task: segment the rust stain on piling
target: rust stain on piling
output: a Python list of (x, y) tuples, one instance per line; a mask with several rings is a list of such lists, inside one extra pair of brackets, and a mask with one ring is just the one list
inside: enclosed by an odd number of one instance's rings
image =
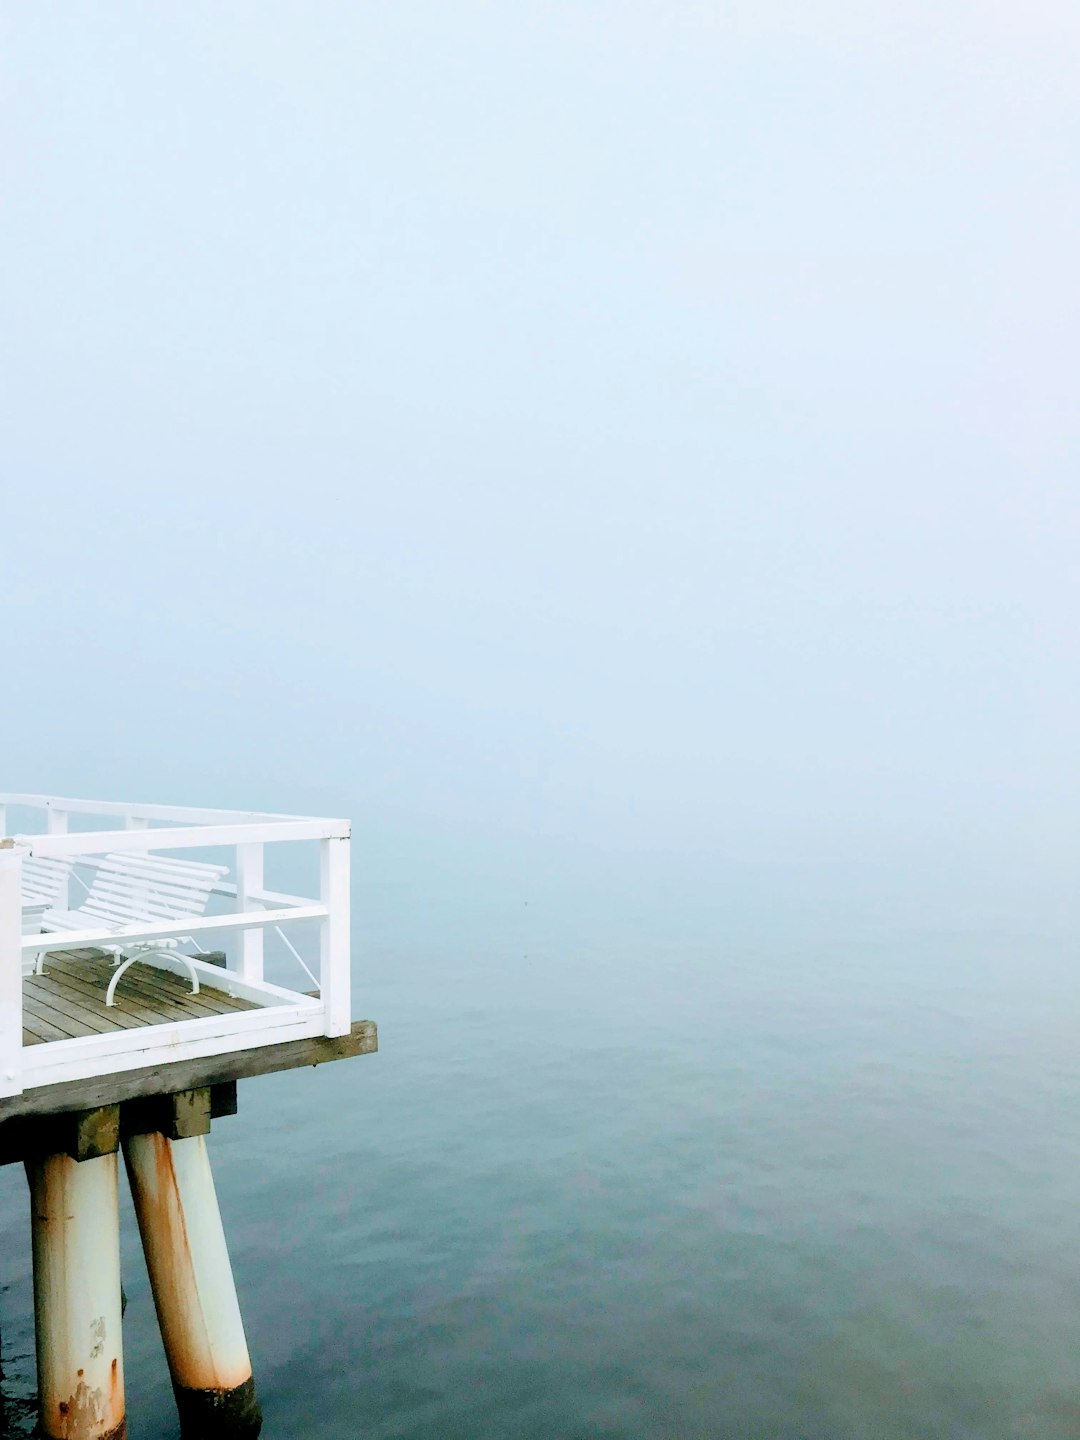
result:
[(125, 1396), (123, 1382), (119, 1372), (118, 1357), (114, 1357), (111, 1363), (109, 1385), (109, 1394), (110, 1412), (114, 1415), (119, 1412), (122, 1417), (117, 1428), (102, 1440), (126, 1440), (127, 1430), (125, 1413)]
[[(56, 1403), (57, 1417), (55, 1424), (49, 1425), (49, 1417), (43, 1414), (42, 1419), (44, 1432), (61, 1440), (126, 1440), (126, 1420), (123, 1414), (123, 1392), (119, 1380), (118, 1363), (115, 1358), (112, 1363), (111, 1379), (107, 1396), (100, 1388), (93, 1388), (81, 1379), (70, 1399)], [(122, 1412), (117, 1420), (117, 1409)]]
[(196, 1268), (173, 1153), (173, 1142), (157, 1131), (142, 1138), (152, 1149), (152, 1183), (132, 1187), (146, 1258), (151, 1271), (155, 1303), (174, 1386), (185, 1391), (226, 1396), (253, 1383), (250, 1360), (245, 1352), (240, 1362), (214, 1348), (204, 1320)]

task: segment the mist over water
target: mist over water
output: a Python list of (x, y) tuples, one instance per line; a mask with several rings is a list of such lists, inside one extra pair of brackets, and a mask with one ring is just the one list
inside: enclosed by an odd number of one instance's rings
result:
[[(3, 15), (2, 461), (0, 677), (6, 790), (353, 817), (356, 1014), (380, 1022), (379, 1056), (242, 1085), (240, 1116), (215, 1125), (211, 1146), (269, 1436), (829, 1440), (1057, 1440), (1080, 1430), (1080, 1173), (1077, 1166), (1078, 526), (1078, 28), (1075, 7), (845, 3), (344, 6), (333, 2), (64, 8), (47, 0)], [(33, 1377), (26, 1182), (0, 1170), (0, 1312), (8, 1434), (27, 1433)], [(173, 1405), (129, 1211), (125, 1213), (126, 1348), (132, 1440), (172, 1434)]]

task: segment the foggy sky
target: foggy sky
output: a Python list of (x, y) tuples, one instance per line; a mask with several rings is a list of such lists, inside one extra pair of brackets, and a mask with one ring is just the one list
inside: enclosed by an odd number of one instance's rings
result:
[(772, 854), (975, 856), (1004, 873), (1025, 866), (1070, 885), (1078, 861), (1077, 489), (1079, 20), (1065, 4), (646, 3), (272, 4), (14, 5), (2, 15), (3, 541), (4, 788), (351, 815), (372, 833), (389, 823), (621, 848)]

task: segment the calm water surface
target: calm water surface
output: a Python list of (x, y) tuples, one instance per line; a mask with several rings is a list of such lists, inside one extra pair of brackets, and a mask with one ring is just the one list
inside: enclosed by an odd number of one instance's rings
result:
[[(211, 1146), (270, 1438), (468, 1440), (480, 1437), (740, 1437), (785, 1440), (1072, 1437), (1080, 1434), (1080, 977), (1069, 923), (985, 897), (867, 883), (866, 874), (720, 870), (666, 883), (645, 871), (566, 874), (457, 858), (434, 886), (358, 886), (357, 1012), (380, 1021), (380, 1056), (242, 1085), (240, 1117), (216, 1124)], [(0, 1171), (6, 1435), (29, 1434), (33, 1374), (27, 1203), (22, 1173)], [(132, 1440), (175, 1434), (173, 1408), (129, 1206), (123, 1214), (129, 1411)]]

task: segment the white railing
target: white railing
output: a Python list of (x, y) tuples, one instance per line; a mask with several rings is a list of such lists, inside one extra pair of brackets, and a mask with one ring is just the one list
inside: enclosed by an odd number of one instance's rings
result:
[[(350, 1030), (350, 828), (349, 821), (31, 795), (0, 794), (0, 838), (8, 835), (9, 822), (29, 811), (30, 824), (44, 823), (39, 833), (19, 832), (0, 851), (0, 1095), (13, 1095), (35, 1086), (318, 1035), (341, 1036)], [(22, 976), (39, 953), (189, 936), (199, 945), (214, 932), (235, 935), (225, 971), (196, 955), (189, 960), (208, 985), (253, 1002), (259, 1008), (22, 1046)], [(214, 888), (223, 909), (197, 918), (146, 921), (115, 930), (89, 920), (83, 929), (23, 934), (20, 879), (23, 856), (65, 857), (92, 874), (97, 856), (120, 852), (163, 853), (224, 848), (232, 873)], [(264, 887), (266, 846), (298, 841), (319, 847), (319, 894), (309, 898)], [(264, 933), (273, 927), (296, 962), (297, 989), (270, 983), (264, 976)], [(319, 953), (307, 956), (286, 932), (300, 921), (319, 924)], [(188, 961), (171, 961), (166, 953), (155, 955), (154, 964), (188, 974)], [(77, 826), (103, 822), (102, 828), (81, 829)]]

